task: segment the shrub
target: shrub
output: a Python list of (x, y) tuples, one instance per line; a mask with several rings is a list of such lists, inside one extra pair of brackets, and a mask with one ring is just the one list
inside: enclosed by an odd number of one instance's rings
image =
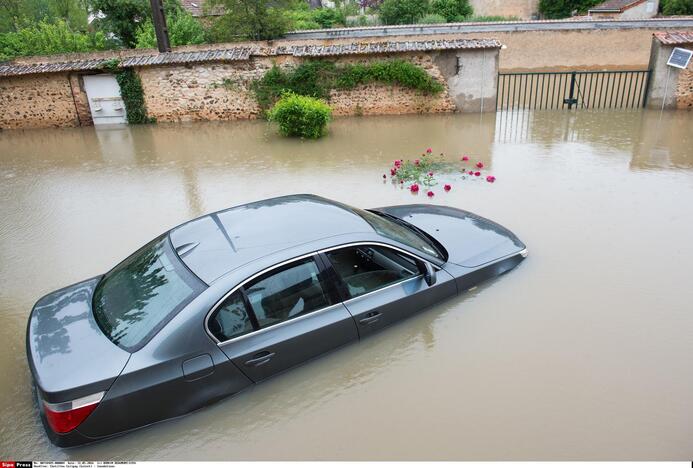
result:
[(590, 8), (600, 3), (603, 0), (540, 0), (539, 5), (539, 12), (546, 18), (553, 19), (570, 17), (573, 11), (577, 11), (578, 13), (585, 12)]
[(376, 82), (393, 85), (397, 85), (421, 91), (427, 94), (437, 94), (443, 90), (443, 86), (435, 80), (422, 68), (405, 60), (393, 60), (373, 62), (365, 64), (346, 65), (337, 79), (336, 87), (348, 89), (353, 88), (361, 84)]
[(290, 19), (285, 15), (289, 4), (289, 0), (210, 0), (205, 4), (210, 8), (221, 8), (225, 13), (214, 20), (210, 30), (210, 39), (214, 42), (224, 42), (238, 40), (268, 40), (275, 39), (284, 35), (291, 25)]
[(404, 60), (397, 60), (377, 61), (364, 64), (351, 64), (338, 66), (333, 62), (322, 60), (306, 61), (293, 69), (285, 71), (276, 66), (271, 69), (259, 80), (253, 82), (252, 87), (259, 105), (264, 109), (268, 109), (286, 90), (301, 95), (328, 100), (331, 89), (352, 89), (358, 85), (373, 82), (378, 82), (410, 88), (429, 94), (437, 94), (443, 90), (443, 86), (435, 80), (424, 70), (420, 67)]
[[(181, 11), (167, 19), (167, 26), (169, 34), (169, 38), (171, 46), (178, 46), (194, 44), (201, 44), (205, 42), (205, 31), (201, 24), (190, 14), (183, 11)], [(137, 30), (135, 34), (136, 42), (135, 48), (153, 48), (157, 47), (157, 42), (154, 27), (151, 20), (147, 19)]]
[(0, 61), (9, 60), (18, 56), (59, 54), (73, 52), (85, 52), (97, 50), (102, 50), (106, 48), (106, 38), (102, 32), (90, 33), (74, 32), (65, 21), (58, 20), (53, 24), (40, 22), (36, 25), (18, 30), (20, 31), (0, 34)]
[(661, 0), (660, 6), (663, 14), (668, 15), (693, 15), (693, 0)]
[(446, 18), (438, 14), (429, 13), (419, 20), (416, 22), (419, 24), (438, 24), (447, 23), (447, 22)]
[(301, 96), (290, 92), (284, 94), (281, 98), (268, 113), (268, 119), (272, 122), (276, 122), (279, 126), (280, 133), (285, 136), (297, 136), (303, 138), (317, 139), (325, 134), (327, 125), (331, 119), (331, 108), (322, 100), (306, 96)]
[(322, 8), (310, 9), (306, 2), (300, 2), (284, 13), (290, 24), (290, 28), (294, 30), (319, 29), (325, 29), (346, 24), (346, 17), (343, 10), (335, 8)]
[(447, 22), (459, 21), (463, 21), (465, 17), (469, 16), (473, 14), (473, 10), (468, 1), (469, 0), (432, 0), (430, 4), (429, 12), (435, 14), (439, 15), (445, 18)]
[(380, 17), (383, 23), (388, 25), (405, 24), (414, 24), (428, 12), (428, 0), (384, 0), (380, 8)]

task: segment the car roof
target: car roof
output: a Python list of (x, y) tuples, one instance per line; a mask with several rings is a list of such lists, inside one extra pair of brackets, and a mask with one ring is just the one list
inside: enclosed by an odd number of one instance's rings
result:
[(212, 213), (190, 221), (171, 230), (170, 237), (173, 246), (181, 259), (192, 272), (206, 283), (210, 284), (233, 269), (252, 261), (292, 247), (303, 245), (310, 251), (310, 244), (325, 238), (355, 233), (374, 233), (374, 228), (359, 214), (360, 210), (316, 195), (303, 194), (285, 196), (259, 201)]

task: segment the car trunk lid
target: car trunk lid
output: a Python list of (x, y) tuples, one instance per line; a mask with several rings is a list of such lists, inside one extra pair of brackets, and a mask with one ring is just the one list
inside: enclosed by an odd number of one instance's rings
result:
[(30, 367), (42, 399), (49, 403), (58, 403), (73, 400), (107, 390), (125, 366), (131, 355), (111, 342), (100, 329), (94, 318), (91, 307), (93, 292), (100, 278), (94, 278), (48, 294), (38, 301), (31, 312), (27, 330), (27, 351)]
[(485, 264), (523, 251), (526, 247), (512, 232), (494, 222), (469, 212), (449, 207), (425, 205), (406, 205), (381, 208), (376, 209), (397, 217), (419, 228), (437, 239), (445, 248), (449, 255), (448, 261), (466, 267), (474, 268)]

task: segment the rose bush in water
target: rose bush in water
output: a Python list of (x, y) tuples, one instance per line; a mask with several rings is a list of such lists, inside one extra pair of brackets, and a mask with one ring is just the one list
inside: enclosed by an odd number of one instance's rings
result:
[[(477, 178), (482, 176), (482, 172), (473, 168), (482, 169), (486, 166), (480, 160), (468, 168), (464, 166), (470, 163), (470, 157), (464, 154), (460, 159), (462, 166), (458, 167), (446, 159), (443, 153), (434, 157), (432, 148), (427, 148), (419, 157), (413, 160), (398, 159), (394, 161), (390, 171), (391, 182), (400, 184), (409, 183), (409, 189), (412, 194), (418, 194), (421, 186), (428, 188), (426, 195), (431, 198), (435, 196), (435, 192), (429, 189), (439, 183), (436, 178), (437, 174), (453, 175), (456, 170), (460, 171), (462, 175), (461, 180), (478, 180)], [(492, 183), (496, 182), (496, 177), (487, 174), (486, 181)], [(443, 186), (444, 192), (448, 192), (453, 188), (449, 182)], [(387, 178), (385, 173), (382, 178)]]

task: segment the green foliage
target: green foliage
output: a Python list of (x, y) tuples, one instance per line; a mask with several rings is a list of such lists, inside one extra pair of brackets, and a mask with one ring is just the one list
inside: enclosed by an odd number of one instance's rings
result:
[(574, 11), (581, 13), (585, 12), (590, 8), (601, 2), (603, 0), (540, 0), (539, 5), (539, 12), (546, 18), (553, 19), (570, 17)]
[[(196, 44), (201, 44), (205, 42), (205, 31), (202, 25), (190, 14), (184, 11), (181, 11), (167, 18), (167, 26), (169, 33), (169, 38), (171, 46), (178, 46)], [(152, 21), (148, 19), (136, 30), (136, 48), (153, 48), (157, 47), (156, 35)]]
[(126, 68), (116, 71), (116, 79), (119, 85), (122, 98), (126, 108), (126, 115), (129, 124), (136, 124), (151, 123), (153, 120), (147, 117), (147, 113), (141, 81), (134, 69), (130, 68)]
[(216, 42), (221, 42), (241, 40), (268, 40), (280, 37), (290, 28), (290, 19), (285, 15), (290, 0), (210, 0), (209, 8), (222, 7), (225, 13), (214, 21), (210, 33), (211, 39)]
[(40, 22), (53, 23), (63, 19), (74, 31), (87, 31), (87, 9), (85, 0), (0, 0), (0, 33), (11, 32), (17, 32), (22, 29), (33, 26)]
[[(139, 27), (151, 17), (151, 8), (149, 0), (87, 0), (92, 11), (101, 13), (92, 23), (99, 29), (114, 35), (127, 47), (135, 47), (137, 42), (136, 34)], [(167, 19), (178, 13), (182, 9), (179, 0), (165, 0), (164, 5)]]
[(9, 60), (18, 56), (59, 54), (73, 52), (84, 52), (96, 50), (102, 50), (106, 48), (106, 38), (102, 32), (90, 33), (74, 32), (65, 21), (59, 20), (53, 24), (41, 22), (34, 26), (21, 29), (17, 32), (11, 32), (0, 34), (0, 60)]
[(325, 134), (327, 125), (331, 119), (331, 108), (322, 100), (289, 92), (284, 94), (268, 113), (268, 119), (272, 122), (278, 123), (280, 134), (287, 136), (294, 136), (305, 138), (317, 139)]
[(465, 17), (469, 16), (473, 14), (473, 10), (468, 0), (431, 0), (429, 8), (430, 13), (439, 15), (445, 18), (447, 22), (463, 21)]
[(428, 0), (384, 0), (380, 8), (380, 17), (382, 22), (387, 25), (406, 24), (414, 24), (428, 12)]
[(346, 19), (346, 27), (361, 27), (376, 26), (382, 24), (378, 15), (359, 15)]
[(447, 23), (447, 22), (446, 18), (438, 14), (430, 13), (429, 13), (416, 22), (418, 23), (416, 24), (438, 24)]
[(660, 8), (663, 14), (668, 15), (693, 15), (693, 0), (660, 0)]
[(402, 60), (392, 60), (371, 62), (366, 64), (350, 64), (337, 66), (334, 62), (324, 60), (306, 61), (295, 68), (285, 71), (276, 66), (269, 70), (263, 77), (252, 84), (252, 88), (259, 104), (263, 109), (267, 109), (285, 92), (327, 100), (332, 89), (352, 89), (358, 85), (376, 82), (393, 85), (398, 85), (420, 91), (426, 94), (437, 94), (443, 90), (443, 86), (421, 68), (409, 62)]

